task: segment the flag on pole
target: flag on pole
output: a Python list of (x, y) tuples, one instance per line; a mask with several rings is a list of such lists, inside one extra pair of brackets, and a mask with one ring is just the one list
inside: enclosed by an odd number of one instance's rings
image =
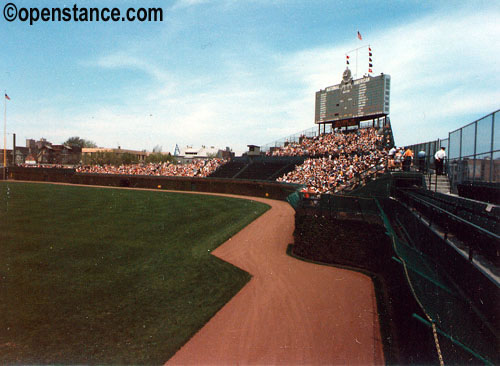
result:
[(357, 35), (358, 39), (361, 40), (362, 40), (362, 37), (359, 31), (358, 30)]
[(5, 93), (5, 99), (10, 100), (12, 99)]

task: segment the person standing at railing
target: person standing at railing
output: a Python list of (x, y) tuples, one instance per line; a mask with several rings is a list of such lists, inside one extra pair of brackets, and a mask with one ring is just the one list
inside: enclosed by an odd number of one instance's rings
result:
[(422, 150), (417, 153), (417, 157), (419, 166), (419, 171), (423, 173), (424, 173), (426, 169), (425, 170), (426, 152), (423, 150)]
[(410, 169), (412, 161), (414, 155), (411, 149), (408, 147), (404, 153), (403, 156), (403, 171), (410, 171)]
[(443, 173), (443, 169), (444, 161), (446, 157), (445, 147), (441, 147), (441, 149), (436, 152), (434, 158), (435, 158), (435, 162), (436, 174), (438, 175), (442, 175)]

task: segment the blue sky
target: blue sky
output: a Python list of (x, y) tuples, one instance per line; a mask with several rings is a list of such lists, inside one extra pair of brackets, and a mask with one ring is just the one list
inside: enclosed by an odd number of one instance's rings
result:
[[(17, 21), (10, 23), (0, 17), (0, 90), (7, 90), (9, 97), (7, 115), (8, 147), (11, 147), (11, 133), (17, 133), (18, 145), (24, 145), (24, 139), (44, 137), (56, 144), (76, 135), (94, 141), (100, 146), (150, 150), (157, 145), (172, 153), (175, 146), (195, 145), (229, 146), (238, 153), (244, 151), (247, 144), (264, 144), (314, 126), (314, 97), (317, 90), (339, 82), (345, 65), (345, 52), (370, 43), (373, 52), (374, 74), (391, 74), (391, 119), (397, 144), (402, 145), (446, 137), (448, 132), (499, 108), (500, 6), (493, 1), (396, 1), (270, 0), (72, 1), (39, 1), (11, 0), (18, 7), (72, 7), (74, 3), (81, 7), (117, 7), (124, 11), (129, 7), (163, 7), (164, 22), (75, 23), (39, 22), (31, 25)], [(358, 29), (364, 37), (361, 42), (355, 37)], [(361, 58), (359, 74), (365, 72)]]

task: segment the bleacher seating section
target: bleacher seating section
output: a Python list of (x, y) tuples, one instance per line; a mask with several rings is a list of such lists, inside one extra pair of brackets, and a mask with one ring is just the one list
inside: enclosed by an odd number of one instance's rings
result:
[(246, 162), (234, 161), (230, 161), (217, 169), (214, 173), (213, 173), (208, 177), (219, 178), (232, 178), (239, 173), (242, 169), (246, 167), (247, 163)]
[(493, 233), (500, 233), (500, 207), (495, 205), (489, 205), (483, 202), (453, 196), (422, 189), (415, 192), (420, 195), (424, 195), (435, 204), (444, 209)]
[(500, 183), (496, 182), (480, 182), (476, 181), (474, 182), (466, 181), (457, 185), (457, 189), (460, 196), (482, 201), (496, 204), (500, 204)]
[(479, 253), (483, 255), (493, 263), (498, 264), (500, 260), (500, 250), (499, 207), (480, 202), (470, 200), (421, 189), (415, 190), (398, 190), (398, 198), (415, 209), (422, 214), (432, 223), (436, 223), (442, 227), (446, 235), (451, 234), (468, 245), (470, 258), (475, 253)]
[(229, 178), (236, 179), (259, 180), (264, 180), (273, 181), (278, 177), (283, 175), (293, 170), (297, 164), (301, 164), (305, 158), (299, 157), (260, 157), (252, 159), (243, 157), (244, 158), (237, 158), (227, 163), (220, 167), (208, 177), (217, 178)]
[(238, 175), (237, 178), (242, 179), (274, 180), (275, 177), (278, 173), (282, 175), (294, 169), (295, 165), (287, 162), (253, 162), (248, 165), (247, 168)]

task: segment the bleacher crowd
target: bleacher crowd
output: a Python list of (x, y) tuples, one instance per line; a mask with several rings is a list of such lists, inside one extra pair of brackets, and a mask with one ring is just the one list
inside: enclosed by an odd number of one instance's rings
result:
[[(300, 184), (306, 186), (305, 190), (310, 193), (334, 193), (353, 186), (362, 184), (378, 174), (386, 171), (389, 160), (389, 168), (397, 168), (398, 156), (402, 154), (393, 149), (388, 153), (388, 144), (382, 131), (378, 131), (374, 128), (365, 128), (343, 132), (338, 130), (311, 138), (303, 136), (296, 142), (292, 142), (283, 147), (273, 147), (266, 155), (279, 156), (301, 156), (306, 158), (303, 163), (298, 165), (291, 171), (276, 179), (280, 182)], [(117, 166), (111, 165), (83, 165), (75, 168), (77, 173), (88, 173), (163, 176), (198, 177), (208, 177), (228, 161), (216, 158), (214, 159), (196, 159), (186, 164), (176, 164), (172, 162), (127, 164)], [(253, 173), (249, 167), (246, 173)]]
[(277, 181), (291, 183), (302, 184), (306, 186), (306, 190), (311, 193), (334, 193), (351, 184), (354, 177), (360, 173), (364, 173), (364, 179), (368, 179), (370, 175), (382, 172), (386, 169), (387, 152), (383, 147), (383, 134), (378, 134), (375, 128), (367, 128), (354, 131), (344, 132), (335, 131), (330, 134), (326, 134), (311, 138), (302, 137), (298, 143), (291, 143), (282, 148), (276, 148), (270, 153), (274, 156), (307, 156), (311, 157), (292, 171), (277, 179)]
[(76, 172), (83, 173), (117, 174), (132, 175), (168, 176), (199, 177), (206, 177), (228, 161), (221, 159), (196, 159), (191, 162), (186, 164), (160, 163), (136, 164), (130, 164), (117, 166), (107, 165), (99, 165), (81, 166), (76, 168)]
[(355, 131), (344, 132), (336, 131), (311, 138), (301, 137), (298, 143), (292, 142), (283, 147), (271, 150), (266, 154), (274, 156), (300, 156), (321, 157), (330, 155), (345, 154), (350, 154), (359, 151), (370, 151), (376, 149), (381, 142), (383, 137), (377, 134), (375, 128), (367, 128), (365, 129), (359, 129)]

